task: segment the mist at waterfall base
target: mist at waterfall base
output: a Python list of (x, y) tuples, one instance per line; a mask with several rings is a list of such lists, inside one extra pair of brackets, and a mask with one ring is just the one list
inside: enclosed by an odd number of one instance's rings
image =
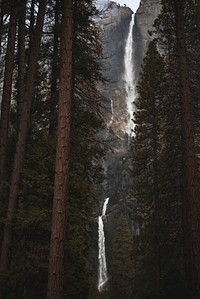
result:
[(99, 264), (99, 268), (98, 285), (98, 289), (100, 292), (103, 291), (105, 284), (106, 283), (108, 279), (107, 270), (106, 256), (105, 249), (105, 240), (104, 227), (103, 218), (105, 217), (109, 198), (106, 198), (103, 205), (102, 212), (101, 216), (98, 217), (98, 242), (99, 252), (98, 256)]

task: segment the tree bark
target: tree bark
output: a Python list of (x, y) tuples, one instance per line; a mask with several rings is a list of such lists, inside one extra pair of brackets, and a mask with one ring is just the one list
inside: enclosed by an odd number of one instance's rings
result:
[(45, 12), (46, 6), (46, 0), (40, 0), (39, 10), (38, 12), (37, 21), (32, 42), (30, 45), (30, 52), (27, 76), (26, 88), (25, 88), (23, 108), (22, 110), (19, 129), (17, 141), (12, 174), (10, 191), (8, 203), (7, 217), (4, 229), (2, 245), (0, 263), (0, 270), (3, 275), (8, 269), (9, 255), (9, 248), (11, 243), (12, 237), (12, 228), (17, 202), (20, 179), (22, 170), (28, 131), (30, 123), (31, 111), (31, 106), (32, 102), (35, 83), (37, 67), (40, 49), (40, 43), (42, 32)]
[(190, 236), (191, 246), (192, 257), (193, 267), (192, 269), (195, 286), (198, 298), (200, 298), (200, 203), (198, 181), (198, 177), (196, 161), (194, 137), (192, 116), (191, 105), (191, 100), (192, 96), (190, 86), (190, 81), (187, 58), (186, 38), (185, 34), (184, 21), (184, 3), (180, 0), (174, 1), (175, 5), (176, 36), (177, 44), (178, 65), (179, 67), (180, 79), (182, 95), (183, 126), (183, 132), (185, 148), (185, 154), (186, 174), (185, 172), (188, 201), (187, 199), (189, 212), (188, 213), (189, 217), (188, 221), (190, 225)]
[(56, 134), (56, 126), (57, 122), (56, 118), (57, 114), (55, 113), (56, 109), (56, 106), (58, 102), (58, 91), (59, 63), (59, 49), (60, 45), (59, 43), (60, 31), (59, 14), (61, 10), (60, 7), (60, 1), (56, 1), (55, 8), (55, 22), (54, 33), (53, 52), (52, 67), (51, 88), (50, 109), (50, 113), (49, 132), (50, 136), (55, 136)]
[(18, 120), (18, 127), (19, 125), (21, 115), (23, 102), (24, 96), (24, 85), (25, 61), (25, 28), (26, 8), (26, 4), (27, 0), (21, 0), (21, 4), (19, 12), (18, 25), (18, 67), (17, 96), (17, 100)]
[(50, 254), (49, 269), (48, 286), (47, 299), (61, 299), (62, 297), (63, 280), (64, 272), (64, 247), (66, 228), (66, 222), (68, 199), (68, 189), (69, 167), (70, 136), (70, 116), (72, 93), (72, 0), (63, 0), (63, 11), (61, 27), (61, 58), (60, 63), (61, 67), (60, 74), (59, 102), (58, 119), (58, 135), (57, 139), (56, 162), (53, 205), (52, 226), (51, 239)]
[(2, 47), (1, 46), (3, 34), (4, 32), (3, 27), (4, 19), (3, 21), (4, 15), (4, 8), (3, 10), (4, 6), (4, 2), (6, 1), (3, 0), (1, 1), (0, 2), (0, 54), (1, 56), (1, 51)]
[[(8, 139), (9, 123), (10, 109), (12, 89), (12, 85), (14, 65), (14, 53), (15, 47), (16, 29), (17, 21), (16, 12), (15, 10), (11, 13), (10, 20), (8, 38), (8, 42), (6, 55), (6, 59), (4, 77), (3, 91), (2, 100), (1, 110), (0, 131), (0, 181), (1, 183), (5, 180), (6, 165), (7, 151)], [(2, 187), (0, 184), (0, 201), (2, 198)]]

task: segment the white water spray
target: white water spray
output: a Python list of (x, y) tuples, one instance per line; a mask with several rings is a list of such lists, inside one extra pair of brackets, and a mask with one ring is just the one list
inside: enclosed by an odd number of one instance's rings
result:
[(124, 81), (126, 93), (127, 103), (127, 108), (128, 118), (126, 130), (126, 131), (130, 137), (133, 134), (134, 124), (132, 120), (135, 109), (133, 102), (136, 96), (134, 81), (133, 59), (133, 31), (134, 19), (134, 15), (133, 13), (131, 23), (130, 21), (129, 31), (125, 47), (124, 66), (125, 67), (124, 74)]
[(99, 269), (98, 286), (98, 290), (101, 292), (103, 290), (104, 286), (108, 279), (107, 270), (106, 258), (105, 249), (105, 237), (104, 230), (103, 217), (105, 217), (107, 207), (109, 199), (110, 198), (106, 198), (103, 205), (102, 211), (102, 215), (98, 217), (98, 242), (99, 252), (98, 256), (99, 264)]

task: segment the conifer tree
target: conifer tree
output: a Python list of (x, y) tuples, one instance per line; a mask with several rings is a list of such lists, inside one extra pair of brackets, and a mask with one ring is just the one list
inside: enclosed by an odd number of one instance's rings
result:
[[(25, 7), (26, 1), (20, 1), (17, 46), (17, 57), (14, 72), (10, 118), (10, 129), (8, 139), (8, 176), (11, 176), (15, 144), (20, 122), (26, 106), (26, 101), (21, 105), (24, 99), (27, 100), (27, 93), (32, 93), (32, 106), (26, 119), (33, 121), (27, 123), (29, 133), (25, 141), (26, 150), (21, 156), (21, 151), (24, 147), (18, 146), (20, 159), (15, 159), (15, 164), (25, 157), (22, 169), (20, 164), (20, 172), (14, 172), (21, 177), (16, 185), (18, 189), (16, 195), (12, 217), (12, 239), (9, 245), (9, 272), (3, 271), (1, 277), (2, 285), (8, 298), (44, 298), (46, 293), (48, 270), (48, 250), (50, 235), (51, 211), (52, 205), (55, 150), (55, 140), (57, 121), (58, 89), (58, 77), (60, 54), (60, 22), (61, 16), (60, 1), (49, 0), (46, 11), (45, 20), (41, 42), (39, 62), (37, 66), (37, 77), (32, 69), (30, 73), (30, 63), (34, 64), (34, 60), (30, 59), (36, 45), (34, 41), (37, 24), (38, 8), (43, 1), (34, 1), (28, 0)], [(102, 99), (95, 83), (102, 80), (100, 64), (101, 48), (99, 40), (99, 32), (93, 19), (97, 12), (92, 0), (74, 1), (75, 15), (73, 33), (73, 49), (74, 57), (73, 81), (72, 130), (70, 141), (72, 152), (70, 163), (68, 220), (67, 227), (67, 239), (65, 243), (66, 258), (64, 266), (67, 270), (65, 274), (64, 296), (72, 298), (93, 298), (91, 291), (95, 294), (96, 286), (91, 266), (88, 262), (87, 258), (92, 242), (92, 231), (95, 195), (95, 184), (101, 182), (101, 159), (105, 151), (105, 147), (99, 140), (98, 131), (104, 127), (100, 107)], [(34, 83), (34, 92), (31, 86), (26, 90), (28, 83)], [(5, 215), (5, 207), (1, 205), (1, 215)], [(0, 234), (2, 239), (2, 228), (5, 221), (2, 221)], [(55, 13), (54, 7), (58, 5)], [(28, 129), (24, 124), (23, 129)], [(35, 47), (29, 47), (32, 43)]]
[(101, 45), (99, 39), (99, 31), (94, 21), (97, 11), (92, 0), (85, 1), (75, 1), (74, 10), (74, 38), (73, 42), (74, 76), (74, 95), (72, 109), (72, 123), (71, 146), (70, 181), (69, 214), (69, 221), (67, 233), (67, 239), (66, 258), (66, 264), (70, 269), (66, 274), (67, 287), (65, 289), (65, 295), (71, 298), (94, 298), (90, 292), (92, 288), (95, 293), (96, 286), (91, 266), (86, 259), (92, 243), (93, 218), (96, 196), (94, 190), (94, 185), (100, 183), (102, 179), (102, 172), (101, 159), (105, 152), (105, 145), (100, 141), (98, 133), (103, 127), (103, 119), (100, 111), (103, 98), (98, 91), (96, 83), (103, 80), (101, 72), (100, 60), (101, 54)]
[(120, 299), (121, 298), (128, 299), (132, 298), (132, 286), (133, 272), (134, 270), (132, 261), (133, 245), (132, 239), (132, 235), (127, 222), (125, 216), (121, 216), (118, 223), (115, 234), (113, 238), (112, 247), (112, 259), (111, 282), (111, 290), (112, 298)]
[(29, 65), (28, 70), (26, 86), (25, 94), (26, 102), (24, 102), (22, 113), (21, 112), (20, 124), (17, 143), (12, 175), (11, 182), (10, 192), (8, 202), (7, 219), (4, 228), (3, 239), (2, 244), (0, 264), (0, 269), (3, 275), (8, 270), (9, 266), (9, 252), (12, 239), (12, 227), (17, 206), (18, 199), (18, 195), (20, 180), (21, 173), (23, 165), (24, 158), (28, 132), (31, 112), (31, 106), (33, 98), (33, 94), (39, 53), (41, 36), (42, 34), (43, 24), (46, 6), (46, 0), (41, 0), (38, 13), (38, 17), (36, 27), (34, 33), (34, 38), (30, 47)]
[(58, 135), (56, 151), (56, 167), (55, 172), (54, 195), (52, 215), (52, 230), (51, 234), (50, 257), (49, 268), (48, 289), (47, 298), (50, 299), (62, 298), (62, 292), (64, 280), (64, 245), (67, 221), (66, 223), (68, 202), (69, 178), (70, 129), (71, 119), (72, 86), (72, 29), (72, 0), (63, 0), (63, 12), (61, 26), (61, 49), (60, 62), (61, 66), (60, 75), (58, 120)]
[[(196, 152), (198, 147), (196, 141), (198, 137), (195, 114), (198, 115), (198, 106), (195, 102), (195, 98), (197, 93), (197, 88), (194, 83), (195, 63), (191, 64), (190, 59), (194, 59), (198, 63), (198, 59), (195, 58), (194, 53), (189, 60), (189, 53), (195, 52), (198, 48), (199, 44), (198, 40), (192, 41), (190, 33), (193, 31), (193, 37), (199, 29), (198, 23), (191, 27), (195, 18), (197, 7), (194, 1), (166, 1), (162, 1), (163, 8), (160, 17), (160, 25), (157, 30), (161, 43), (164, 39), (166, 48), (171, 50), (171, 58), (165, 49), (166, 59), (171, 67), (169, 70), (168, 79), (172, 84), (172, 78), (175, 78), (177, 93), (177, 100), (179, 97), (179, 109), (178, 114), (180, 131), (182, 138), (182, 150), (180, 150), (181, 156), (179, 160), (182, 165), (182, 174), (179, 178), (183, 191), (182, 194), (182, 226), (184, 234), (184, 253), (186, 280), (189, 286), (188, 289), (196, 291), (199, 298), (199, 278), (197, 274), (199, 270), (199, 214), (198, 210), (199, 202), (199, 180), (197, 168), (197, 159)], [(166, 20), (166, 15), (170, 16), (171, 31), (171, 35), (173, 42), (169, 43), (169, 26)], [(193, 292), (187, 296), (194, 296)]]
[(181, 95), (183, 116), (183, 132), (185, 155), (185, 161), (186, 165), (185, 169), (186, 187), (188, 207), (189, 211), (187, 217), (189, 218), (190, 232), (190, 240), (187, 241), (191, 243), (191, 250), (193, 265), (193, 275), (195, 286), (197, 292), (197, 296), (200, 297), (200, 211), (200, 203), (199, 188), (197, 168), (197, 164), (195, 152), (194, 133), (192, 115), (192, 95), (188, 61), (187, 43), (185, 29), (185, 23), (184, 18), (185, 12), (184, 5), (186, 5), (184, 2), (176, 1), (174, 9), (175, 9), (176, 38), (177, 42), (178, 68), (180, 76)]
[[(175, 273), (174, 280), (181, 280), (181, 236), (182, 236), (180, 228), (181, 222), (181, 206), (182, 198), (180, 178), (178, 176), (182, 177), (182, 156), (180, 153), (182, 143), (182, 139), (180, 135), (181, 126), (180, 121), (180, 113), (179, 98), (177, 95), (177, 89), (172, 89), (171, 81), (168, 80), (168, 72), (171, 66), (166, 61), (159, 53), (157, 49), (157, 41), (153, 40), (150, 44), (145, 58), (141, 75), (138, 87), (139, 96), (136, 104), (137, 110), (135, 114), (135, 122), (136, 124), (132, 147), (134, 180), (133, 185), (133, 197), (137, 207), (133, 215), (133, 219), (138, 221), (139, 233), (137, 238), (140, 250), (136, 251), (136, 266), (139, 276), (136, 275), (135, 294), (137, 294), (137, 288), (142, 288), (136, 285), (142, 280), (141, 271), (143, 271), (143, 282), (146, 286), (143, 291), (146, 295), (155, 298), (160, 298), (161, 294), (171, 295), (179, 289), (175, 290), (169, 285), (168, 278)], [(169, 251), (174, 253), (169, 256)]]
[(157, 49), (157, 43), (154, 39), (150, 44), (144, 61), (143, 68), (138, 87), (139, 97), (136, 104), (137, 110), (134, 121), (136, 125), (135, 130), (135, 136), (133, 139), (133, 148), (132, 146), (133, 158), (134, 179), (133, 188), (133, 195), (136, 201), (141, 214), (143, 218), (142, 227), (146, 229), (150, 227), (149, 232), (152, 236), (152, 244), (155, 255), (154, 254), (155, 284), (159, 294), (161, 273), (161, 243), (159, 230), (161, 226), (160, 214), (161, 214), (160, 208), (161, 204), (160, 191), (160, 175), (161, 129), (161, 123), (162, 115), (161, 110), (163, 99), (163, 91), (164, 85), (163, 81), (165, 72), (165, 67), (164, 62)]
[(15, 38), (16, 34), (17, 20), (17, 9), (16, 5), (12, 5), (10, 17), (7, 48), (5, 68), (4, 81), (1, 109), (0, 130), (0, 200), (2, 200), (2, 193), (1, 191), (3, 182), (5, 179), (6, 168), (7, 152), (8, 142), (9, 124), (9, 120), (11, 101), (12, 88), (12, 84), (14, 65)]

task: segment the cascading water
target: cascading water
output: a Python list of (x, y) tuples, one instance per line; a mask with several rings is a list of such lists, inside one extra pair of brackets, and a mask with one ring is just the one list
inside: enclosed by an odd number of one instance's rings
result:
[(126, 131), (130, 137), (133, 134), (134, 124), (132, 120), (134, 111), (135, 111), (133, 102), (136, 96), (136, 92), (134, 82), (133, 58), (133, 33), (134, 19), (134, 15), (133, 13), (129, 28), (129, 31), (125, 47), (124, 66), (124, 78), (123, 76), (126, 93), (127, 103), (127, 108), (128, 118), (126, 130)]
[(112, 125), (114, 118), (114, 110), (113, 105), (113, 101), (111, 98), (110, 102), (111, 100), (111, 118), (107, 126), (108, 128)]
[(99, 269), (98, 286), (98, 290), (101, 292), (103, 290), (104, 286), (108, 279), (107, 270), (106, 258), (105, 249), (105, 241), (104, 226), (103, 219), (105, 216), (109, 198), (106, 198), (103, 205), (102, 211), (102, 215), (98, 217), (98, 242), (99, 252), (98, 256), (99, 264)]

